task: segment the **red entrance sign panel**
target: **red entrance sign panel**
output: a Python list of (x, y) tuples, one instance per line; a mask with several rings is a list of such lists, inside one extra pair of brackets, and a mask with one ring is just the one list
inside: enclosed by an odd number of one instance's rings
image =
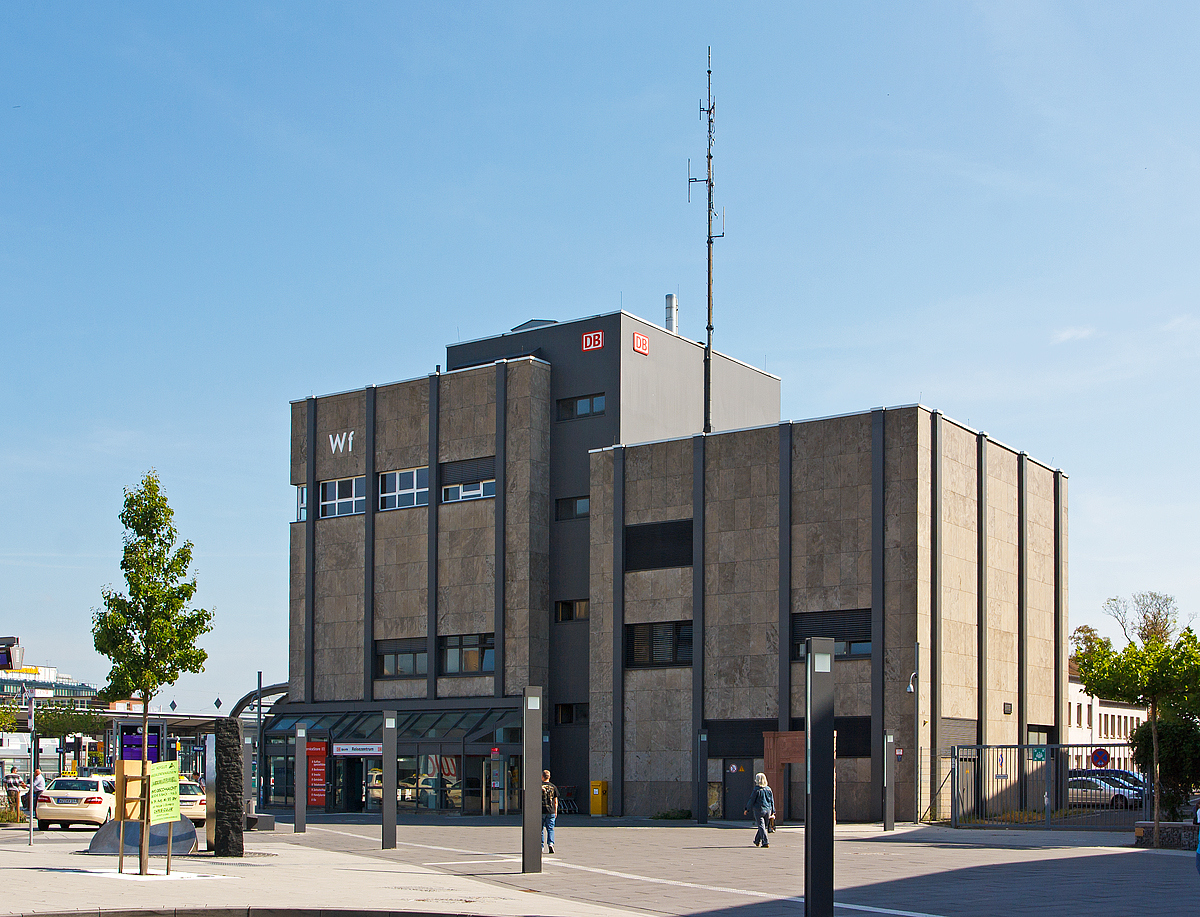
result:
[(1104, 748), (1095, 748), (1091, 755), (1091, 761), (1094, 767), (1099, 768), (1106, 768), (1110, 762), (1111, 758), (1110, 753)]
[(582, 337), (582, 350), (585, 352), (595, 350), (602, 349), (604, 345), (604, 334), (602, 330), (584, 333)]
[(327, 742), (310, 742), (306, 743), (306, 751), (308, 767), (308, 806), (325, 806)]
[(649, 352), (649, 337), (641, 333), (633, 332), (633, 348), (635, 352), (648, 356)]

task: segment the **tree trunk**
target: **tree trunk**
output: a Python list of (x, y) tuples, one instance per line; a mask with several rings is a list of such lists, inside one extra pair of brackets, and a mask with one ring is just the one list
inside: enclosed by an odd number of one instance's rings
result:
[(1160, 809), (1159, 758), (1159, 748), (1157, 728), (1157, 702), (1155, 698), (1151, 700), (1150, 709), (1153, 751), (1152, 774), (1154, 802), (1153, 848), (1159, 848)]
[(148, 691), (143, 693), (141, 757), (140, 809), (139, 875), (147, 875), (149, 871), (149, 825), (148, 734), (148, 720), (150, 696)]

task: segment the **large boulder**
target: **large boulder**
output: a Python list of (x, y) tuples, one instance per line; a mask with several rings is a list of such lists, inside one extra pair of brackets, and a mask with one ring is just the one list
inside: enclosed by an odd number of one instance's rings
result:
[[(149, 856), (166, 856), (168, 837), (170, 838), (172, 856), (192, 854), (196, 852), (198, 844), (196, 828), (189, 818), (184, 817), (175, 822), (150, 825)], [(97, 829), (87, 850), (88, 854), (118, 854), (122, 824), (124, 827), (124, 855), (135, 857), (139, 856), (140, 822), (111, 820)]]

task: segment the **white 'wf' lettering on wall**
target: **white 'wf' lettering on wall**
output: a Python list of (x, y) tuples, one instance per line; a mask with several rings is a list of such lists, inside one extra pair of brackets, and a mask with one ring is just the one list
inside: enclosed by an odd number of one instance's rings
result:
[(329, 434), (329, 441), (331, 452), (335, 454), (345, 451), (353, 452), (353, 440), (355, 431), (350, 431), (337, 434)]

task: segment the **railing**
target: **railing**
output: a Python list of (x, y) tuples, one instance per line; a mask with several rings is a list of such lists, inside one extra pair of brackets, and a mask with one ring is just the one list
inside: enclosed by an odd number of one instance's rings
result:
[(1134, 823), (1145, 818), (1153, 803), (1132, 763), (1132, 752), (1127, 742), (1092, 745), (954, 746), (949, 763), (951, 783), (951, 819), (953, 827), (1020, 827), (1079, 830), (1133, 831)]

